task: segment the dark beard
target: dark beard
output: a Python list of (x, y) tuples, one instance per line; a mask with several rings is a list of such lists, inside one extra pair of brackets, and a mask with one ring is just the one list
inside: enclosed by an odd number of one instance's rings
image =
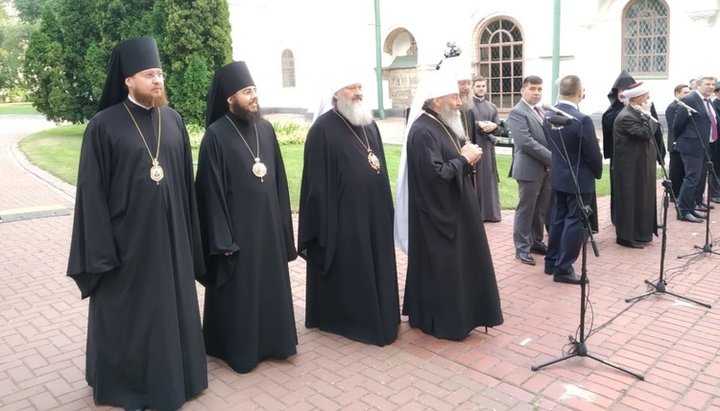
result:
[(168, 101), (167, 96), (164, 89), (161, 94), (157, 95), (150, 93), (147, 94), (143, 93), (138, 93), (133, 96), (138, 103), (143, 106), (148, 107), (162, 107), (168, 105)]
[(231, 104), (229, 107), (229, 111), (236, 115), (240, 119), (249, 123), (258, 120), (262, 119), (262, 113), (258, 104), (258, 110), (255, 112), (251, 112), (247, 110), (236, 104)]

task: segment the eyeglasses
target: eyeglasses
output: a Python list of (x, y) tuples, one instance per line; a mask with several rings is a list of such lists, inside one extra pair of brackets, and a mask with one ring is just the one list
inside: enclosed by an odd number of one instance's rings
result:
[(149, 72), (141, 74), (139, 74), (139, 76), (147, 80), (153, 81), (156, 78), (160, 80), (164, 80), (165, 74), (161, 71), (157, 71), (159, 72)]

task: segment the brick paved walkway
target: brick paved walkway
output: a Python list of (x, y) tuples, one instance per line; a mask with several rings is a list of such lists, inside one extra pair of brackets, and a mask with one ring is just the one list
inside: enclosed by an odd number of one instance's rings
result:
[[(677, 259), (705, 242), (705, 225), (678, 222), (671, 217), (666, 264), (669, 291), (713, 305), (711, 310), (669, 295), (654, 295), (630, 305), (623, 299), (645, 293), (644, 279), (657, 278), (661, 250), (659, 238), (643, 250), (624, 249), (614, 244), (614, 231), (609, 222), (607, 197), (600, 199), (600, 233), (596, 235), (601, 257), (588, 256), (591, 308), (586, 326), (594, 331), (586, 343), (592, 354), (644, 375), (645, 382), (588, 358), (573, 358), (534, 372), (530, 367), (561, 356), (579, 323), (579, 287), (554, 283), (542, 271), (542, 266), (528, 267), (515, 261), (511, 238), (512, 212), (503, 212), (503, 222), (487, 225), (506, 323), (486, 333), (478, 329), (462, 342), (441, 341), (413, 330), (404, 321), (397, 342), (385, 348), (368, 346), (304, 327), (305, 269), (302, 259), (290, 264), (299, 338), (298, 354), (287, 361), (266, 361), (250, 374), (239, 375), (217, 360), (209, 358), (209, 389), (182, 408), (187, 410), (262, 409), (390, 409), (605, 410), (703, 410), (720, 409), (720, 284), (719, 255), (703, 254), (696, 258)], [(80, 300), (74, 283), (64, 276), (72, 219), (69, 215), (0, 223), (0, 409), (94, 409), (91, 393), (84, 380), (84, 356), (88, 302)], [(35, 169), (24, 166), (13, 148), (20, 135), (48, 125), (20, 118), (2, 118), (0, 141), (0, 213), (28, 208), (71, 207), (72, 187), (38, 179)], [(402, 291), (406, 266), (404, 254), (398, 252), (398, 273)], [(714, 217), (709, 229), (719, 230)]]

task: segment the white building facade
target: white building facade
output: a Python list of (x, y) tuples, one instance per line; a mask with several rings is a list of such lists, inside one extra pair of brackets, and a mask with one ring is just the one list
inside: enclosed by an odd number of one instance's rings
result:
[[(553, 80), (553, 35), (557, 4), (559, 8), (559, 76), (576, 73), (583, 81), (587, 96), (580, 109), (588, 113), (603, 112), (608, 106), (607, 94), (622, 69), (627, 69), (635, 79), (649, 83), (652, 99), (661, 110), (673, 99), (673, 87), (703, 74), (720, 76), (720, 53), (715, 52), (715, 44), (720, 37), (719, 0), (522, 0), (486, 1), (449, 0), (428, 3), (408, 0), (312, 0), (308, 1), (270, 0), (260, 2), (229, 0), (234, 59), (247, 61), (258, 88), (262, 106), (275, 111), (314, 112), (321, 97), (339, 71), (350, 70), (362, 72), (366, 103), (373, 108), (379, 107), (376, 75), (377, 47), (381, 48), (382, 82), (382, 105), (388, 114), (395, 115), (410, 104), (420, 71), (433, 69), (442, 58), (448, 41), (454, 41), (470, 63), (469, 74), (488, 77), (492, 100), (504, 111), (518, 102), (521, 79), (534, 73), (546, 81), (543, 102), (550, 103)], [(380, 22), (380, 42), (376, 41), (376, 3)]]

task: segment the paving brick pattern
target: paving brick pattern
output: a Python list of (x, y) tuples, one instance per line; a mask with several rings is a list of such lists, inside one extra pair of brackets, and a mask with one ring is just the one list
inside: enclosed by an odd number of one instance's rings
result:
[[(305, 267), (302, 259), (289, 264), (299, 339), (298, 354), (286, 361), (266, 361), (250, 374), (236, 374), (223, 363), (209, 357), (209, 388), (182, 408), (188, 410), (283, 409), (302, 410), (365, 409), (556, 410), (720, 410), (720, 269), (720, 255), (705, 253), (680, 259), (676, 256), (697, 252), (692, 246), (705, 244), (705, 225), (669, 221), (665, 274), (670, 292), (713, 305), (712, 310), (667, 294), (653, 295), (630, 304), (623, 299), (646, 293), (645, 279), (657, 280), (662, 242), (657, 238), (643, 250), (631, 250), (615, 245), (607, 198), (599, 199), (600, 232), (595, 236), (601, 257), (588, 256), (589, 294), (587, 347), (593, 355), (645, 376), (645, 382), (590, 358), (572, 358), (533, 372), (530, 367), (562, 356), (579, 325), (580, 287), (558, 284), (542, 273), (542, 264), (530, 268), (514, 259), (511, 233), (513, 212), (503, 212), (503, 222), (486, 225), (501, 294), (505, 323), (491, 330), (478, 329), (462, 342), (441, 341), (410, 328), (404, 316), (398, 340), (388, 347), (369, 346), (304, 327)], [(94, 409), (92, 394), (84, 379), (87, 302), (82, 300), (73, 282), (64, 276), (73, 216), (60, 216), (0, 224), (0, 409), (67, 410)], [(4, 121), (0, 144), (0, 210), (60, 203), (72, 207), (68, 199), (73, 190), (49, 178), (39, 179), (14, 149), (18, 137), (31, 131), (24, 119)], [(398, 276), (402, 294), (407, 258), (398, 250)], [(710, 232), (719, 231), (713, 215)], [(202, 287), (198, 287), (200, 302), (203, 297)]]

